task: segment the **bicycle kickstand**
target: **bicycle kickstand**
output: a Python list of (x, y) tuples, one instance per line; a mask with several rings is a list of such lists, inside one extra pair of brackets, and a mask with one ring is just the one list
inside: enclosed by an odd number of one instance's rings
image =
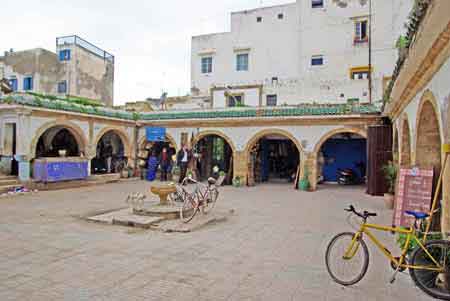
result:
[(396, 276), (400, 270), (401, 265), (402, 263), (405, 259), (405, 254), (403, 254), (398, 260), (398, 264), (394, 273), (390, 280), (390, 284), (393, 284), (395, 282), (396, 278)]

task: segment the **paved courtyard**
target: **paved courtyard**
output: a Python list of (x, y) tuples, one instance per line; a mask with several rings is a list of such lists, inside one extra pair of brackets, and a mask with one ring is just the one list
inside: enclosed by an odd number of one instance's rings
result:
[[(291, 186), (270, 184), (249, 188), (223, 188), (218, 210), (236, 209), (235, 214), (224, 223), (212, 225), (192, 233), (169, 233), (84, 222), (80, 217), (125, 206), (124, 199), (129, 192), (148, 190), (149, 183), (137, 181), (61, 191), (41, 192), (37, 194), (0, 199), (0, 300), (241, 300), (428, 300), (426, 296), (414, 286), (407, 273), (400, 274), (393, 286), (389, 282), (392, 273), (386, 260), (369, 244), (371, 259), (367, 276), (358, 285), (344, 288), (331, 281), (324, 264), (324, 254), (327, 243), (336, 232), (350, 230), (343, 209), (351, 203), (357, 207), (375, 211), (380, 214), (373, 222), (390, 224), (392, 211), (384, 210), (382, 199), (366, 196), (362, 188), (328, 186), (314, 193), (294, 191)], [(387, 235), (382, 236), (393, 245), (393, 236)]]

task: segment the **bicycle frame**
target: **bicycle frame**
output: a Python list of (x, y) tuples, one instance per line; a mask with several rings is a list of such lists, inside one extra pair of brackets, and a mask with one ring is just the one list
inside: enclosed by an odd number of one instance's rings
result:
[[(415, 229), (412, 227), (408, 229), (397, 227), (392, 227), (366, 223), (363, 222), (358, 232), (356, 232), (347, 250), (344, 255), (344, 259), (351, 259), (356, 253), (359, 247), (358, 240), (362, 239), (364, 233), (368, 237), (387, 258), (397, 266), (404, 268), (415, 269), (419, 269), (442, 272), (444, 269), (430, 253), (425, 248), (419, 238), (417, 238)], [(403, 247), (400, 258), (398, 259), (393, 256), (388, 248), (383, 245), (369, 229), (379, 230), (380, 231), (407, 234), (405, 245)], [(435, 267), (412, 265), (405, 263), (406, 254), (412, 240), (415, 240), (420, 248), (422, 248), (435, 265)]]

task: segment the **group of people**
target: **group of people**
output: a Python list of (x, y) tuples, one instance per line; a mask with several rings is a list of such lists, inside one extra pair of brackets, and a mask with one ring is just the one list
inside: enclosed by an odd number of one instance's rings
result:
[[(158, 167), (160, 168), (160, 181), (167, 181), (172, 174), (173, 163), (172, 155), (166, 147), (163, 147), (159, 157), (154, 149), (152, 151), (147, 163), (147, 173), (146, 178), (148, 181), (152, 181), (156, 179)], [(192, 152), (187, 145), (183, 145), (176, 155), (176, 165), (180, 168), (180, 172), (179, 183), (181, 183), (186, 176), (188, 167), (193, 157)]]

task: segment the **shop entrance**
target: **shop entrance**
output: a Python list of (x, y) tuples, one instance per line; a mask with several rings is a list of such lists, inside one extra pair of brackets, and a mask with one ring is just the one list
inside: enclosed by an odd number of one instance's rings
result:
[(101, 138), (97, 144), (96, 149), (96, 156), (91, 162), (91, 170), (92, 174), (119, 173), (125, 167), (127, 160), (124, 153), (124, 145), (122, 140), (118, 134), (112, 130), (105, 133)]
[(293, 141), (286, 137), (279, 135), (267, 135), (257, 141), (250, 152), (249, 177), (249, 185), (260, 183), (274, 182), (275, 183), (293, 183), (296, 177), (300, 161), (299, 151)]
[(198, 178), (203, 181), (210, 177), (218, 177), (221, 173), (225, 175), (225, 179), (223, 183), (227, 184), (231, 184), (233, 176), (233, 151), (231, 147), (225, 139), (217, 135), (207, 135), (199, 140), (194, 147), (194, 166)]
[(168, 176), (168, 180), (172, 179), (172, 174), (173, 168), (176, 164), (175, 159), (176, 151), (176, 147), (175, 143), (166, 136), (164, 141), (147, 141), (145, 140), (140, 144), (138, 153), (139, 161), (138, 163), (141, 170), (141, 178), (154, 179), (158, 176), (156, 174), (158, 171), (159, 165), (161, 158), (161, 153), (165, 148), (169, 159), (170, 163), (167, 169)]

